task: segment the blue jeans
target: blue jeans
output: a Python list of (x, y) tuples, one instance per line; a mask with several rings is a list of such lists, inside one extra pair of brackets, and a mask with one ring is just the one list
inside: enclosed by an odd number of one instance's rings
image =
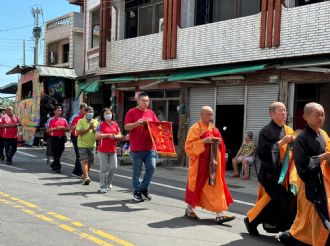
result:
[[(156, 167), (156, 152), (154, 151), (141, 151), (137, 152), (131, 152), (130, 154), (133, 164), (133, 173), (132, 180), (133, 190), (134, 192), (147, 191)], [(142, 183), (141, 183), (139, 179), (141, 175), (142, 167), (142, 163), (144, 163), (146, 169), (144, 177)]]

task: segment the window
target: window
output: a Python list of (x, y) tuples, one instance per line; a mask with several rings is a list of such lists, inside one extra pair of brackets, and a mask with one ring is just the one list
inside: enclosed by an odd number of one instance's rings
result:
[(304, 5), (317, 3), (326, 1), (328, 0), (296, 0), (296, 6), (302, 6)]
[(92, 31), (91, 44), (91, 48), (99, 47), (99, 36), (100, 28), (98, 24), (97, 24), (93, 26)]
[(163, 0), (146, 0), (144, 1), (132, 1), (126, 3), (126, 33), (125, 37), (130, 38), (147, 35), (160, 32), (163, 26), (164, 8)]
[(100, 19), (100, 8), (96, 8), (96, 9), (90, 12), (90, 33), (89, 46), (90, 48), (94, 48), (99, 47), (100, 33), (100, 25), (99, 27)]
[(23, 100), (27, 99), (32, 98), (33, 86), (32, 81), (28, 81), (28, 82), (23, 83), (21, 89), (21, 100)]
[(196, 25), (200, 25), (212, 22), (222, 21), (231, 19), (241, 17), (257, 14), (260, 10), (260, 0), (196, 0)]
[(63, 61), (61, 62), (65, 63), (69, 62), (69, 44), (64, 44), (63, 47)]

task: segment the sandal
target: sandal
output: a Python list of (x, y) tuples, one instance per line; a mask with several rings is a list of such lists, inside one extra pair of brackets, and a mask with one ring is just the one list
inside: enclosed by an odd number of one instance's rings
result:
[(229, 216), (228, 215), (224, 216), (216, 217), (216, 223), (220, 225), (226, 222), (228, 222), (233, 220), (237, 217), (233, 216)]
[(235, 174), (231, 176), (233, 177), (231, 178), (236, 178), (241, 176), (237, 174)]
[(197, 215), (194, 211), (189, 211), (187, 208), (185, 211), (185, 216), (192, 219), (199, 219)]
[(251, 178), (247, 177), (243, 177), (242, 180), (249, 180)]

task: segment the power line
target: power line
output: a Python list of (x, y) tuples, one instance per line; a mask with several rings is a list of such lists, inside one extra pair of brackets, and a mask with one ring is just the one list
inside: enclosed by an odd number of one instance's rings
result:
[(15, 30), (27, 28), (32, 26), (34, 25), (29, 25), (25, 26), (17, 27), (5, 29), (0, 29), (0, 32), (10, 31)]

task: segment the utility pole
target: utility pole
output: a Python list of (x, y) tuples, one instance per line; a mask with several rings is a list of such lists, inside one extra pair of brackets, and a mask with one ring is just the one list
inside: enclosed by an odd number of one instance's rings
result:
[(38, 65), (38, 48), (39, 40), (41, 36), (41, 31), (42, 31), (40, 26), (39, 25), (39, 15), (42, 15), (42, 9), (38, 7), (32, 9), (32, 14), (34, 18), (34, 23), (33, 34), (32, 32), (34, 39), (35, 43), (34, 52), (34, 65)]
[(27, 65), (26, 64), (25, 50), (25, 39), (23, 39), (23, 66)]

